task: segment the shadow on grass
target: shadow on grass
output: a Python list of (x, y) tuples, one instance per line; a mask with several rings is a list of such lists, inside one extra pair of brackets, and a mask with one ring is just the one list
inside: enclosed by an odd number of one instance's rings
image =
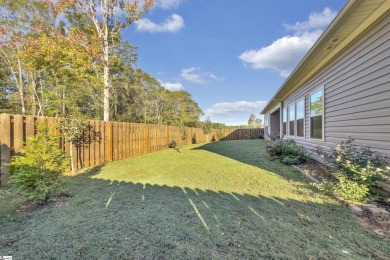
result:
[[(223, 259), (281, 259), (333, 259), (344, 258), (342, 250), (348, 250), (352, 259), (385, 259), (390, 253), (390, 244), (356, 224), (355, 220), (344, 207), (337, 204), (305, 202), (291, 199), (246, 195), (213, 191), (103, 180), (90, 178), (94, 173), (90, 172), (85, 175), (66, 177), (68, 184), (68, 192), (72, 194), (72, 198), (67, 205), (37, 212), (18, 222), (5, 223), (0, 234), (0, 255), (11, 255), (18, 259), (26, 259), (32, 256), (38, 259), (63, 259), (72, 258), (101, 259), (196, 259), (202, 258)], [(8, 239), (15, 239), (14, 243), (7, 245)], [(95, 169), (95, 174), (100, 170)]]
[(210, 152), (253, 166), (275, 173), (285, 178), (290, 179), (296, 181), (302, 181), (304, 180), (297, 171), (290, 166), (283, 165), (279, 161), (275, 160), (271, 160), (266, 152), (265, 148), (268, 142), (264, 140), (240, 140), (238, 141), (225, 141), (210, 143), (192, 149), (195, 150), (202, 150)]

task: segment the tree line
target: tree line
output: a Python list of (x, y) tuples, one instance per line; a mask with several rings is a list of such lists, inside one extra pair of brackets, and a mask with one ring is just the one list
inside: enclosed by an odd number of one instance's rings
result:
[(141, 1), (109, 0), (60, 0), (56, 1), (40, 0), (0, 0), (0, 11), (1, 15), (0, 26), (0, 112), (57, 117), (81, 117), (93, 119), (186, 126), (201, 126), (200, 118), (203, 112), (187, 91), (171, 91), (164, 88), (161, 83), (146, 72), (136, 66), (137, 60), (137, 48), (123, 38), (121, 31), (139, 19), (151, 8), (153, 1), (149, 0)]

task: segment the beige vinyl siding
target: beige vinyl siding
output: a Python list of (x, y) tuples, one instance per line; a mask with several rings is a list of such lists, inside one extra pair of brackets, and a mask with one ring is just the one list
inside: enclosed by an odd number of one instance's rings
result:
[[(283, 104), (286, 105), (305, 97), (305, 139), (295, 139), (298, 143), (308, 149), (309, 153), (313, 153), (316, 146), (333, 147), (339, 142), (346, 139), (350, 134), (358, 144), (367, 145), (384, 155), (390, 157), (390, 16), (388, 15), (372, 27), (316, 76), (306, 84), (284, 100)], [(309, 95), (324, 86), (324, 112), (325, 132), (324, 141), (310, 139), (309, 118)]]

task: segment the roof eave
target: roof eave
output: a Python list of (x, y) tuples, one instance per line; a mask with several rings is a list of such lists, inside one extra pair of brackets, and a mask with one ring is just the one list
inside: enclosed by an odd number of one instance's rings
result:
[(296, 77), (301, 71), (303, 66), (309, 63), (310, 61), (319, 49), (320, 46), (323, 46), (324, 42), (324, 39), (329, 39), (332, 34), (335, 27), (346, 15), (352, 15), (348, 11), (353, 7), (358, 4), (358, 0), (350, 0), (348, 2), (334, 19), (324, 32), (300, 62), (278, 90), (263, 109), (260, 114), (265, 114), (274, 107), (277, 103), (282, 101), (281, 98), (290, 90), (286, 88)]

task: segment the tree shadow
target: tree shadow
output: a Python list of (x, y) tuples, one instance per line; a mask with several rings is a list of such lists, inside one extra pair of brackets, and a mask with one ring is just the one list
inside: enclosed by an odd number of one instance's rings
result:
[(88, 123), (83, 130), (83, 134), (77, 138), (77, 140), (75, 144), (76, 152), (76, 156), (75, 161), (76, 165), (79, 164), (80, 169), (84, 168), (84, 164), (83, 151), (90, 148), (89, 147), (95, 142), (100, 144), (102, 140), (102, 134), (99, 129), (95, 129), (95, 126), (89, 123)]
[(293, 199), (247, 195), (214, 191), (126, 182), (112, 181), (90, 178), (100, 170), (96, 168), (82, 176), (67, 177), (69, 183), (68, 192), (72, 194), (72, 198), (67, 205), (30, 215), (27, 221), (6, 224), (0, 236), (0, 245), (4, 245), (7, 238), (16, 237), (18, 241), (9, 246), (0, 247), (0, 253), (22, 259), (32, 255), (37, 258), (69, 258), (83, 257), (89, 259), (184, 259), (202, 258), (225, 259), (273, 259), (278, 258), (305, 259), (309, 258), (336, 259), (343, 257), (342, 250), (348, 250), (352, 259), (385, 258), (390, 254), (390, 244), (356, 224), (355, 220), (343, 206), (332, 203), (305, 202)]
[(265, 148), (268, 141), (262, 140), (234, 140), (232, 141), (225, 141), (205, 144), (201, 146), (193, 148), (192, 150), (202, 150), (217, 154), (240, 162), (246, 164), (277, 174), (284, 178), (292, 180), (306, 183), (305, 179), (299, 174), (297, 170), (289, 166), (281, 164), (278, 160), (271, 160), (271, 159), (266, 152)]

